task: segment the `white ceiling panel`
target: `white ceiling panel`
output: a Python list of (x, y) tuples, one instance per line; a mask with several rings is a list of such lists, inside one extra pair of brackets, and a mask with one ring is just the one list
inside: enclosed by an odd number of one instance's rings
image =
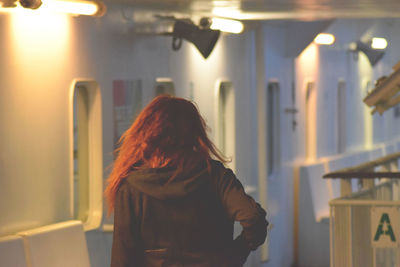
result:
[(193, 14), (255, 20), (292, 19), (312, 20), (317, 19), (340, 18), (371, 18), (400, 17), (400, 0), (255, 0), (233, 1), (182, 0), (106, 0), (106, 3), (115, 3), (128, 4), (135, 8), (151, 10), (162, 12), (176, 12), (188, 14)]

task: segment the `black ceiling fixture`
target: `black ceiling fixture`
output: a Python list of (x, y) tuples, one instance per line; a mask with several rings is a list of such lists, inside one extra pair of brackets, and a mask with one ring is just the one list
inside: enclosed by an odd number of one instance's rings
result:
[(367, 43), (360, 41), (354, 42), (356, 43), (351, 44), (351, 48), (350, 50), (355, 52), (360, 51), (364, 53), (367, 57), (371, 65), (372, 66), (373, 66), (382, 58), (385, 53), (385, 50), (383, 49), (375, 49), (371, 47), (371, 42)]
[(172, 49), (175, 51), (179, 50), (181, 47), (183, 39), (192, 43), (199, 51), (205, 59), (210, 55), (217, 42), (220, 35), (220, 31), (210, 29), (210, 20), (206, 18), (202, 18), (199, 26), (195, 25), (190, 19), (174, 19), (173, 31), (168, 33), (164, 33), (164, 35), (168, 35), (173, 37), (172, 44)]

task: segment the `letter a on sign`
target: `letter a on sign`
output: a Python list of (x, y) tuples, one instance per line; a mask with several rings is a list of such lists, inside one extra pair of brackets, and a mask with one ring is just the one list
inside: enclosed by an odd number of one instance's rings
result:
[(400, 213), (397, 208), (388, 208), (384, 207), (380, 208), (373, 207), (375, 208), (371, 208), (371, 227), (372, 245), (375, 247), (380, 247), (384, 248), (393, 247), (399, 247), (399, 231)]

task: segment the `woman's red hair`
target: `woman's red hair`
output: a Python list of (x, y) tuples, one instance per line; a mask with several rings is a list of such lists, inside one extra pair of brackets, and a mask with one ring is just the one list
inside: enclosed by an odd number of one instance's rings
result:
[(196, 167), (201, 162), (206, 162), (210, 170), (210, 162), (213, 156), (222, 161), (227, 162), (207, 136), (207, 127), (204, 120), (193, 103), (184, 99), (165, 95), (157, 97), (143, 109), (129, 129), (123, 134), (119, 142), (120, 146), (117, 150), (118, 155), (114, 163), (113, 169), (107, 180), (108, 184), (105, 191), (105, 195), (108, 200), (109, 212), (114, 209), (115, 197), (118, 189), (121, 182), (132, 170), (144, 168), (153, 168), (174, 167), (176, 175), (185, 170), (189, 170)]

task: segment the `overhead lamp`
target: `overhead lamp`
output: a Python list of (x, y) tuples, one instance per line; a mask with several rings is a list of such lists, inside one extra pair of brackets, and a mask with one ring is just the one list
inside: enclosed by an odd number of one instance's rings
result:
[(332, 45), (335, 41), (335, 36), (331, 34), (327, 33), (320, 33), (315, 37), (314, 42), (320, 45)]
[(52, 11), (57, 12), (66, 13), (74, 15), (82, 15), (97, 16), (103, 16), (106, 10), (106, 6), (102, 2), (98, 1), (69, 1), (57, 0), (55, 1), (46, 1), (46, 7)]
[(66, 14), (78, 15), (101, 16), (106, 12), (106, 7), (102, 1), (98, 0), (90, 1), (80, 0), (76, 1), (72, 0), (71, 1), (63, 0), (43, 0), (42, 4), (42, 0), (0, 0), (3, 8), (13, 8), (18, 7), (17, 3), (24, 8), (31, 9), (38, 9), (40, 6), (40, 10), (46, 10), (51, 12), (68, 13)]
[(185, 19), (175, 19), (172, 33), (164, 33), (164, 35), (171, 35), (173, 38), (172, 47), (174, 51), (179, 50), (182, 44), (182, 38), (190, 42), (195, 45), (204, 58), (207, 58), (210, 54), (215, 46), (220, 34), (220, 30), (214, 30), (209, 28), (210, 23), (205, 20), (200, 21), (200, 26), (196, 26), (191, 20)]
[(388, 44), (386, 39), (385, 38), (375, 37), (373, 37), (371, 43), (371, 47), (374, 49), (384, 49), (387, 47), (387, 43)]
[(223, 32), (233, 33), (238, 34), (242, 32), (244, 28), (243, 23), (237, 20), (227, 19), (216, 18), (212, 18), (212, 23), (211, 21), (210, 29), (217, 30), (219, 30)]
[(375, 49), (371, 47), (372, 42), (366, 43), (361, 41), (357, 41), (357, 42), (350, 44), (350, 51), (356, 52), (360, 51), (364, 53), (367, 57), (371, 65), (374, 66), (383, 56), (385, 52), (385, 49)]

